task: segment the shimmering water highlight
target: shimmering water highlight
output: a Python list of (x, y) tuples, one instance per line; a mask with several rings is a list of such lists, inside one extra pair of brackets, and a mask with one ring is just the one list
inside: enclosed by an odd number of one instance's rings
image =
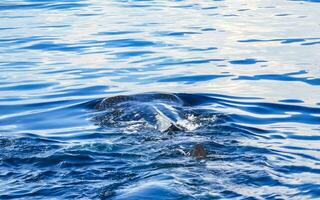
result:
[[(319, 0), (228, 1), (186, 0), (112, 0), (108, 1), (88, 0), (5, 0), (0, 2), (0, 199), (222, 199), (320, 199), (320, 88), (319, 53), (320, 49)], [(194, 150), (199, 144), (203, 146), (205, 156), (195, 156)]]

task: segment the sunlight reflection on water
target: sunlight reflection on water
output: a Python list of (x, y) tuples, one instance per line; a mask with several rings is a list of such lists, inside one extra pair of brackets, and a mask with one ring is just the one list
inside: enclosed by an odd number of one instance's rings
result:
[[(203, 199), (220, 198), (229, 199), (260, 198), (264, 199), (319, 198), (319, 164), (320, 84), (319, 55), (320, 47), (319, 0), (245, 1), (191, 1), (118, 0), (110, 1), (86, 0), (65, 0), (57, 2), (50, 0), (6, 0), (0, 3), (0, 199), (85, 198), (138, 199), (144, 197), (174, 199)], [(194, 110), (202, 117), (213, 112), (218, 115), (217, 121), (205, 123), (204, 128), (170, 134), (147, 130), (125, 133), (115, 127), (101, 127), (91, 120), (96, 113), (87, 107), (90, 102), (107, 97), (134, 93), (165, 92), (178, 95), (187, 104), (174, 109), (180, 114), (189, 109)], [(180, 152), (188, 152), (194, 143), (204, 143), (209, 152), (208, 159), (199, 161), (185, 156)], [(144, 116), (155, 114), (137, 100), (138, 112), (149, 112)], [(125, 116), (131, 116), (131, 110), (121, 104)]]

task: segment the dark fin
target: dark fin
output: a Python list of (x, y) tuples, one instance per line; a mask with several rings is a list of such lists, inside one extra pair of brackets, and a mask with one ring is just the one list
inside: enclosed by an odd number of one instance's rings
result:
[(171, 126), (167, 128), (164, 132), (168, 132), (171, 133), (169, 132), (181, 131), (182, 129), (174, 124), (171, 124)]
[(196, 158), (198, 159), (205, 158), (207, 154), (207, 153), (203, 145), (201, 144), (197, 144), (195, 145), (194, 145), (190, 153), (191, 156)]

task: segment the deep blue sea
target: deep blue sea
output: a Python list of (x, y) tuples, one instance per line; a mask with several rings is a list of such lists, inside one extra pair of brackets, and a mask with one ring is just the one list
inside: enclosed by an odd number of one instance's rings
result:
[[(0, 199), (34, 200), (39, 199), (69, 199), (154, 200), (265, 199), (320, 199), (320, 0), (314, 0), (94, 0), (1, 0), (0, 5)], [(198, 144), (204, 147), (206, 155), (202, 157), (193, 156), (193, 147)]]

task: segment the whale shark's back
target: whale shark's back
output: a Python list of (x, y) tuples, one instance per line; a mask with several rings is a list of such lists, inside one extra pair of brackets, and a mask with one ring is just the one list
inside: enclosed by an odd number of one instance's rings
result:
[(158, 93), (143, 93), (145, 94), (127, 95), (122, 95), (106, 98), (96, 102), (94, 108), (101, 112), (93, 119), (100, 125), (106, 127), (114, 127), (139, 130), (140, 131), (148, 129), (153, 129), (162, 132), (170, 131), (193, 130), (199, 126), (201, 119), (199, 117), (200, 113), (190, 107), (186, 106), (185, 102), (176, 94)]
[(107, 109), (114, 106), (127, 102), (135, 102), (139, 103), (146, 102), (160, 102), (172, 104), (183, 105), (183, 101), (177, 96), (173, 94), (163, 93), (143, 93), (145, 94), (127, 95), (122, 95), (110, 97), (104, 99), (96, 104), (95, 108), (99, 110)]

